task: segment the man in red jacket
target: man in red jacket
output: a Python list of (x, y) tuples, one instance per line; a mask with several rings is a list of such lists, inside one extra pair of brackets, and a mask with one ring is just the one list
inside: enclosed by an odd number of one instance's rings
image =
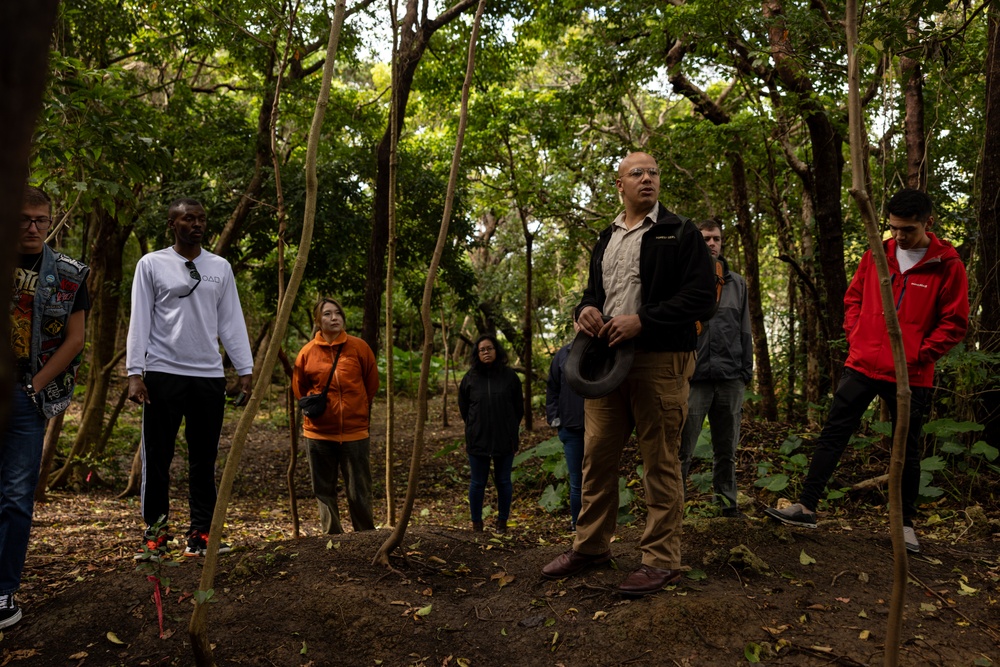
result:
[[(894, 195), (888, 203), (888, 225), (892, 237), (884, 242), (912, 390), (911, 409), (902, 484), (902, 504), (906, 549), (916, 554), (921, 550), (913, 526), (920, 479), (920, 438), (924, 417), (930, 406), (935, 361), (963, 339), (968, 326), (968, 283), (965, 267), (953, 246), (928, 232), (934, 221), (932, 200), (923, 192), (905, 188)], [(895, 369), (883, 312), (879, 281), (870, 251), (865, 252), (845, 296), (844, 326), (849, 347), (848, 359), (826, 423), (816, 444), (813, 459), (798, 502), (784, 509), (767, 508), (764, 513), (786, 524), (815, 528), (817, 503), (841, 456), (872, 400), (878, 395), (887, 401), (895, 429), (896, 413)]]

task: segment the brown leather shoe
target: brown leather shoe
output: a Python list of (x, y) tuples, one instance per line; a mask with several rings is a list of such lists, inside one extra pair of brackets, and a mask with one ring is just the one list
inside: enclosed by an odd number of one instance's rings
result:
[(609, 562), (611, 558), (610, 550), (602, 554), (592, 555), (579, 553), (571, 549), (559, 556), (542, 568), (542, 576), (551, 579), (560, 579), (578, 574), (588, 568)]
[(643, 564), (626, 578), (618, 588), (619, 594), (629, 597), (638, 597), (658, 592), (668, 585), (676, 583), (682, 577), (682, 572), (678, 570), (657, 568)]

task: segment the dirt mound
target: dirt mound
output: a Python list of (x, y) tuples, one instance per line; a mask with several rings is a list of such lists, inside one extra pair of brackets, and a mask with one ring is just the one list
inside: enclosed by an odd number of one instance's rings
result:
[[(250, 437), (230, 509), (226, 537), (235, 551), (221, 557), (207, 622), (217, 664), (275, 666), (454, 666), (745, 665), (749, 659), (775, 665), (881, 665), (891, 585), (891, 550), (883, 519), (859, 504), (822, 518), (818, 530), (788, 529), (762, 519), (762, 505), (750, 497), (744, 519), (701, 518), (697, 499), (688, 503), (682, 559), (688, 572), (678, 585), (645, 599), (624, 600), (614, 588), (640, 561), (636, 545), (643, 529), (640, 510), (636, 525), (619, 530), (611, 565), (555, 583), (540, 578), (540, 568), (572, 543), (565, 514), (547, 514), (537, 505), (545, 479), (526, 470), (516, 483), (511, 532), (502, 536), (467, 531), (466, 488), (460, 422), (455, 415), (450, 428), (432, 429), (413, 523), (389, 570), (371, 564), (388, 531), (321, 536), (303, 462), (296, 475), (303, 537), (294, 540), (284, 483), (287, 449), (282, 431), (262, 425)], [(187, 629), (203, 560), (182, 557), (178, 548), (158, 574), (169, 586), (162, 595), (164, 635), (161, 639), (153, 584), (131, 559), (141, 534), (137, 499), (117, 500), (110, 490), (58, 495), (38, 507), (23, 587), (18, 597), (26, 616), (0, 638), (0, 665), (193, 665)], [(973, 540), (958, 518), (920, 527), (924, 554), (910, 559), (901, 665), (1000, 665), (996, 602), (1000, 595), (999, 540), (988, 531)], [(177, 522), (186, 516), (184, 467), (178, 457), (172, 498)], [(382, 480), (380, 442), (374, 438), (375, 481)], [(526, 436), (525, 447), (552, 435), (541, 430)], [(622, 474), (634, 473), (637, 457), (629, 451)], [(401, 441), (398, 476), (405, 476), (406, 444)], [(752, 480), (740, 478), (740, 488), (753, 491)], [(379, 499), (375, 519), (385, 520)]]
[[(218, 665), (710, 665), (745, 664), (747, 651), (772, 664), (880, 664), (890, 586), (888, 538), (859, 530), (790, 531), (759, 520), (710, 519), (688, 528), (684, 561), (691, 569), (681, 583), (647, 599), (624, 600), (613, 591), (627, 571), (639, 565), (638, 529), (624, 530), (614, 545), (614, 564), (572, 579), (553, 582), (540, 578), (539, 569), (569, 544), (531, 544), (521, 535), (493, 536), (440, 527), (421, 527), (407, 533), (405, 555), (394, 558), (392, 571), (370, 563), (387, 530), (241, 545), (222, 559), (209, 617), (210, 635)], [(160, 639), (152, 583), (124, 559), (113, 569), (79, 576), (79, 581), (27, 608), (25, 618), (3, 641), (4, 665), (30, 657), (29, 664), (144, 665), (187, 665), (193, 662), (187, 630), (202, 560), (175, 555), (179, 566), (162, 568), (171, 585), (163, 597), (165, 637)], [(914, 582), (907, 588), (904, 665), (969, 665), (997, 654), (995, 611), (986, 600), (997, 595), (996, 551), (990, 545), (964, 546), (960, 553), (941, 545), (927, 545), (927, 554), (910, 561)], [(717, 557), (742, 544), (767, 564), (768, 570), (758, 573)]]

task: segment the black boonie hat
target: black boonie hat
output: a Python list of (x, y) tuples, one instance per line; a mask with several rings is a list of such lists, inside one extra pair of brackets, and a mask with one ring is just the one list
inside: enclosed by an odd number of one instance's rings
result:
[(592, 336), (581, 330), (576, 336), (564, 367), (567, 382), (574, 391), (582, 397), (591, 399), (603, 397), (615, 390), (627, 376), (633, 363), (635, 351), (634, 339), (630, 339), (613, 347), (609, 347), (607, 340)]

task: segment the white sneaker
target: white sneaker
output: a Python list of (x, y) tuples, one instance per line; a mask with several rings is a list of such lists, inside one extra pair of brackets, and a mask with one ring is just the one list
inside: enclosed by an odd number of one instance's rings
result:
[(920, 545), (913, 527), (909, 526), (903, 526), (903, 535), (907, 552), (912, 553), (920, 553), (921, 549)]

